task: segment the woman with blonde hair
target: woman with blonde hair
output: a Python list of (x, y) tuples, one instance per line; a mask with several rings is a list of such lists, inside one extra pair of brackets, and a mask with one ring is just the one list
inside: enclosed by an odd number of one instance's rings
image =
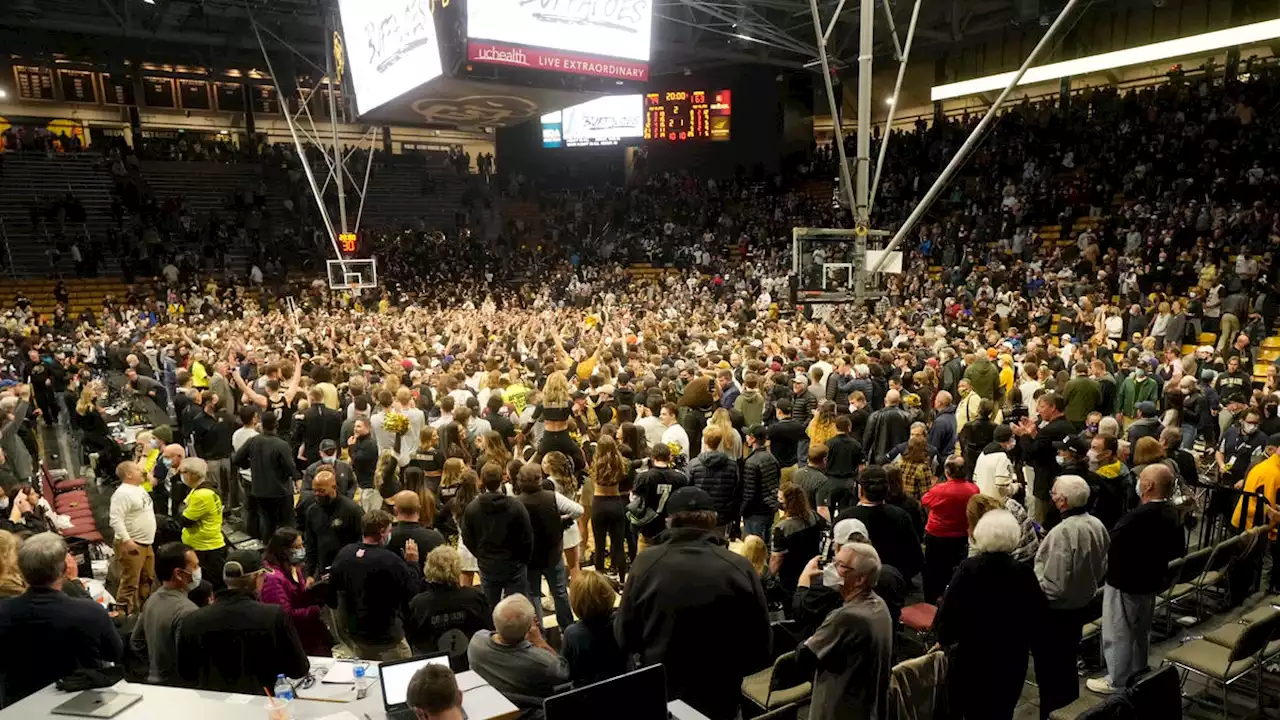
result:
[(444, 456), (439, 447), (439, 435), (435, 428), (429, 425), (424, 425), (419, 433), (419, 446), (410, 456), (409, 466), (418, 468), (423, 471), (425, 486), (438, 496), (444, 460)]
[(743, 447), (742, 436), (734, 426), (728, 410), (723, 408), (718, 408), (713, 413), (708, 423), (708, 427), (715, 426), (720, 427), (724, 432), (720, 450), (736, 461), (743, 457)]
[(624, 544), (628, 521), (626, 513), (627, 496), (622, 493), (622, 487), (627, 481), (630, 470), (629, 464), (621, 454), (613, 437), (603, 433), (598, 440), (590, 473), (594, 496), (591, 505), (591, 522), (594, 533), (595, 563), (597, 572), (604, 572), (606, 541), (612, 558), (612, 569), (622, 583), (626, 581), (626, 556)]
[[(468, 639), (481, 629), (493, 630), (492, 609), (480, 588), (460, 584), (463, 573), (462, 560), (457, 550), (446, 544), (433, 549), (426, 557), (424, 573), (425, 589), (410, 601), (408, 616), (405, 620), (405, 636), (414, 652), (420, 654), (439, 652), (442, 638), (453, 632), (459, 632)], [(465, 662), (467, 643), (461, 643), (461, 650), (451, 650), (451, 660)]]
[(4, 530), (0, 530), (0, 598), (17, 596), (25, 592), (27, 585), (19, 570), (17, 554), (22, 540), (14, 533)]
[(543, 431), (534, 456), (534, 462), (540, 462), (544, 455), (552, 451), (560, 451), (573, 462), (575, 475), (580, 478), (586, 473), (587, 463), (581, 447), (570, 434), (573, 401), (568, 380), (562, 372), (554, 372), (548, 377), (542, 392), (543, 398), (542, 404), (535, 409), (534, 418), (540, 417), (543, 421)]
[(479, 452), (474, 463), (477, 469), (482, 468), (486, 463), (493, 462), (505, 467), (512, 460), (512, 455), (498, 431), (490, 431), (479, 434), (476, 439), (476, 447)]
[[(460, 528), (463, 514), (469, 504), (480, 495), (481, 489), (479, 476), (474, 470), (464, 469), (459, 478), (456, 491), (448, 508), (451, 519), (455, 528)], [(462, 541), (460, 534), (455, 531), (455, 536), (457, 540), (457, 549), (461, 563), (461, 586), (468, 587), (474, 585), (478, 572), (478, 560)]]
[(379, 457), (374, 476), (374, 489), (382, 499), (379, 509), (387, 510), (386, 506), (392, 497), (401, 490), (399, 461), (396, 453), (390, 449), (384, 449)]
[(116, 468), (123, 458), (120, 448), (112, 436), (104, 415), (105, 411), (100, 407), (100, 400), (104, 392), (102, 384), (98, 381), (92, 381), (84, 388), (76, 405), (72, 420), (73, 427), (81, 431), (84, 451), (89, 454), (97, 454), (96, 474), (101, 477), (115, 478)]
[[(579, 495), (579, 489), (573, 475), (572, 465), (565, 455), (554, 450), (543, 457), (541, 467), (546, 478), (552, 481), (556, 492), (568, 499), (576, 502)], [(567, 523), (563, 533), (563, 553), (571, 581), (578, 576), (580, 570), (579, 566), (580, 548), (587, 529), (586, 521), (590, 512), (590, 505), (586, 505), (582, 516), (575, 522)]]
[(583, 570), (569, 585), (570, 605), (578, 621), (563, 629), (563, 641), (561, 652), (569, 664), (570, 680), (578, 687), (609, 679), (625, 672), (627, 657), (618, 645), (613, 628), (613, 619), (618, 595), (609, 579), (594, 570)]
[(825, 444), (829, 439), (837, 434), (835, 426), (835, 405), (829, 401), (823, 401), (819, 406), (806, 431), (811, 445)]
[(768, 560), (768, 549), (763, 539), (756, 535), (747, 535), (736, 552), (749, 562), (760, 579), (765, 592), (766, 601), (771, 619), (780, 616), (787, 603), (787, 593), (776, 575), (770, 570)]

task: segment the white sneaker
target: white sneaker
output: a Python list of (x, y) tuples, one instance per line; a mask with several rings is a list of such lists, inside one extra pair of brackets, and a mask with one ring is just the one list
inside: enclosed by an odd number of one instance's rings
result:
[(1086, 682), (1087, 689), (1095, 693), (1103, 695), (1109, 695), (1118, 692), (1118, 689), (1114, 688), (1107, 677), (1103, 677), (1088, 679)]

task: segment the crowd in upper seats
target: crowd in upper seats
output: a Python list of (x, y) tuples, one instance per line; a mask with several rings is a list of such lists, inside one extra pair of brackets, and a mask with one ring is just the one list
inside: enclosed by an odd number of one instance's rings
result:
[[(253, 295), (182, 273), (158, 285), (168, 302), (115, 299), (86, 322), (37, 317), (20, 302), (3, 320), (8, 382), (0, 382), (0, 484), (9, 503), (0, 580), (0, 640), (33, 648), (16, 667), (0, 663), (7, 704), (75, 669), (131, 656), (153, 681), (244, 693), (306, 672), (306, 657), (339, 648), (370, 661), (446, 649), (455, 670), (469, 667), (524, 708), (565, 687), (613, 676), (639, 664), (665, 664), (669, 691), (713, 719), (737, 716), (744, 679), (791, 651), (785, 671), (812, 684), (810, 718), (883, 717), (903, 696), (891, 669), (909, 651), (897, 632), (906, 607), (937, 605), (936, 637), (953, 661), (944, 681), (965, 717), (1012, 717), (1032, 658), (1044, 715), (1076, 698), (1080, 631), (1101, 591), (1106, 673), (1088, 688), (1110, 695), (1145, 668), (1155, 593), (1167, 584), (1167, 561), (1182, 555), (1187, 517), (1213, 518), (1242, 530), (1274, 520), (1231, 492), (1275, 500), (1280, 480), (1280, 398), (1270, 337), (1277, 321), (1269, 113), (1277, 77), (1264, 67), (1245, 83), (1185, 77), (1125, 95), (1102, 90), (1063, 109), (1026, 105), (1005, 115), (948, 196), (910, 240), (905, 271), (871, 307), (841, 306), (817, 317), (795, 312), (788, 296), (789, 227), (842, 223), (841, 212), (776, 177), (703, 182), (688, 176), (651, 176), (628, 188), (547, 199), (541, 220), (494, 245), (454, 235), (390, 237), (377, 247), (384, 287), (359, 296), (304, 284)], [(34, 427), (67, 422), (107, 488), (122, 617), (65, 595), (81, 587), (56, 536), (57, 515), (21, 487), (39, 465)], [(890, 217), (909, 206), (968, 124), (960, 120), (895, 136), (881, 202)], [(128, 453), (113, 441), (114, 399), (164, 419)], [(229, 549), (219, 529), (229, 519), (265, 544), (261, 554)], [(678, 266), (658, 276), (628, 274), (621, 263), (644, 259)], [(1194, 487), (1220, 484), (1214, 506), (1196, 507)], [(1039, 224), (1061, 220), (1065, 244), (1039, 236)], [(1037, 633), (985, 633), (995, 625), (1039, 628)], [(58, 635), (30, 642), (33, 626)]]

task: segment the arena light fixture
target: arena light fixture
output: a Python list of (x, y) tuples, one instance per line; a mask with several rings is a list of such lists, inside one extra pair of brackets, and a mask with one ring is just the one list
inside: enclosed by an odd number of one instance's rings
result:
[[(1031, 68), (1025, 74), (1019, 85), (1033, 85), (1066, 77), (1092, 74), (1120, 68), (1162, 61), (1280, 38), (1280, 18), (1257, 23), (1075, 59)], [(968, 96), (1002, 89), (1014, 78), (1015, 71), (931, 87), (931, 101), (937, 101)]]

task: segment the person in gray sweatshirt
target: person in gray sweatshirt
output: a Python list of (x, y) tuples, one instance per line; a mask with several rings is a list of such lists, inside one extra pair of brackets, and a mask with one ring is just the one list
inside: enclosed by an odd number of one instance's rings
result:
[(1037, 634), (1037, 642), (1033, 648), (1042, 717), (1077, 700), (1079, 693), (1076, 660), (1082, 626), (1091, 620), (1089, 604), (1105, 579), (1110, 536), (1104, 525), (1086, 511), (1091, 488), (1079, 475), (1062, 475), (1057, 478), (1051, 490), (1051, 498), (1063, 518), (1044, 538), (1035, 558), (1035, 572), (1048, 602), (1048, 608)]

